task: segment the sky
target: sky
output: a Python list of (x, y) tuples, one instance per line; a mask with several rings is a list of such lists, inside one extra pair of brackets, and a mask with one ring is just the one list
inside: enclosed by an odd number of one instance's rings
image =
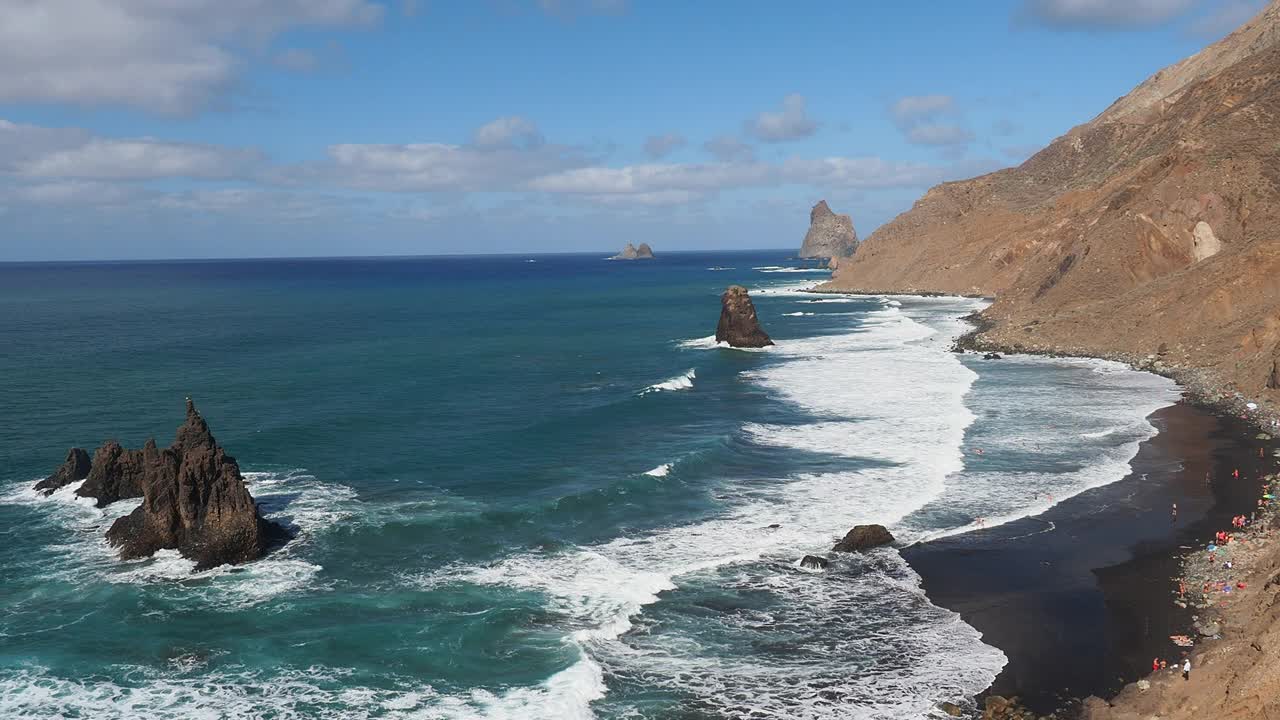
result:
[(865, 236), (910, 206), (929, 186), (1018, 164), (1075, 125), (1086, 122), (1147, 76), (1211, 43), (1257, 12), (1263, 0), (898, 0), (891, 2), (720, 0), (0, 0), (0, 261), (614, 251), (627, 242), (649, 242), (657, 251), (799, 247), (813, 203), (824, 198)]

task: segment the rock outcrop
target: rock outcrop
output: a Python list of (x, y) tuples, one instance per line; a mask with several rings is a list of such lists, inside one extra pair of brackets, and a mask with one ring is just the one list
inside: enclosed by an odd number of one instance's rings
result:
[(854, 526), (831, 550), (839, 552), (854, 552), (894, 543), (894, 538), (884, 526), (876, 524)]
[(183, 556), (196, 561), (196, 571), (227, 563), (241, 563), (260, 558), (270, 545), (285, 535), (280, 527), (263, 519), (245, 484), (236, 461), (219, 446), (192, 402), (188, 400), (186, 422), (178, 429), (176, 441), (168, 448), (160, 449), (150, 440), (142, 451), (107, 452), (104, 457), (114, 457), (118, 466), (141, 469), (143, 503), (131, 513), (116, 520), (107, 533), (108, 542), (119, 549), (122, 560), (148, 556), (160, 549), (177, 549)]
[(86, 451), (80, 448), (71, 448), (68, 452), (66, 460), (53, 474), (35, 485), (34, 489), (48, 495), (56, 490), (69, 484), (87, 478), (91, 469), (91, 462), (90, 457)]
[(829, 561), (822, 557), (811, 555), (805, 555), (800, 562), (801, 567), (808, 569), (820, 570), (825, 569), (829, 566)]
[(981, 317), (990, 324), (977, 337), (989, 347), (1139, 359), (1167, 344), (1164, 365), (1227, 393), (1239, 392), (1275, 409), (1280, 406), (1280, 388), (1267, 388), (1274, 359), (1280, 352), (1280, 137), (1280, 4), (1273, 0), (1259, 15), (1222, 40), (1154, 76), (1091, 121), (1071, 130), (1017, 167), (931, 188), (912, 208), (869, 235), (852, 258), (843, 260), (825, 290), (843, 291), (972, 294), (997, 298)]
[(143, 450), (128, 450), (113, 440), (105, 443), (96, 450), (92, 460), (92, 467), (85, 482), (75, 491), (78, 496), (94, 498), (96, 506), (101, 508), (121, 499), (141, 497), (149, 468), (149, 460), (153, 461), (156, 451), (154, 441), (149, 441)]
[(620, 253), (610, 258), (612, 260), (631, 260), (654, 259), (654, 255), (650, 246), (646, 243), (641, 243), (638, 248), (629, 242)]
[(717, 342), (724, 342), (733, 347), (748, 348), (759, 348), (775, 344), (766, 332), (760, 327), (755, 308), (746, 288), (735, 285), (730, 287), (721, 295), (722, 309), (715, 336)]
[(809, 230), (806, 234), (799, 254), (800, 258), (822, 258), (831, 259), (853, 256), (858, 246), (858, 239), (850, 215), (837, 215), (830, 209), (825, 200), (821, 200), (811, 209)]

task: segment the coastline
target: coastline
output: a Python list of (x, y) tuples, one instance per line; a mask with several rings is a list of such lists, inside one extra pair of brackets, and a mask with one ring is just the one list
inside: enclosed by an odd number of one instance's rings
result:
[[(1214, 654), (1238, 652), (1240, 646), (1280, 663), (1280, 610), (1259, 619), (1280, 597), (1272, 588), (1280, 582), (1280, 512), (1275, 508), (1249, 531), (1250, 553), (1236, 564), (1237, 579), (1251, 589), (1236, 593), (1231, 604), (1204, 614), (1216, 617), (1226, 639), (1202, 640), (1195, 630), (1197, 608), (1177, 605), (1178, 582), (1218, 530), (1229, 530), (1233, 515), (1252, 512), (1264, 485), (1278, 482), (1280, 411), (1261, 398), (1252, 401), (1230, 385), (1217, 382), (1209, 369), (1166, 363), (1163, 352), (1144, 356), (1037, 345), (1003, 344), (982, 335), (995, 324), (976, 312), (962, 319), (975, 327), (956, 340), (953, 351), (1106, 359), (1174, 380), (1184, 399), (1149, 416), (1159, 433), (1142, 444), (1126, 478), (1069, 499), (1041, 515), (994, 528), (951, 537), (904, 549), (903, 556), (917, 570), (932, 603), (954, 610), (1011, 658), (1004, 672), (976, 699), (986, 718), (1007, 718), (1026, 713), (1075, 715), (1090, 720), (1135, 720), (1152, 717), (1197, 717), (1206, 709), (1184, 691), (1158, 702), (1151, 677), (1166, 686), (1181, 676), (1171, 670), (1151, 675), (1151, 658), (1166, 657), (1171, 666), (1189, 656), (1194, 667), (1213, 665)], [(1030, 537), (1041, 536), (1042, 552), (1053, 545), (1043, 524), (1056, 518), (1077, 529), (1056, 534), (1069, 539), (1056, 550), (1073, 563), (1075, 578), (1059, 578), (1018, 605), (1017, 577), (1030, 581), (1055, 577), (1036, 555)], [(1250, 718), (1266, 703), (1255, 693), (1251, 709), (1229, 701), (1230, 687), (1260, 656), (1241, 669), (1222, 662), (1217, 672), (1196, 672), (1197, 679), (1208, 677), (1209, 696), (1220, 695), (1219, 707)], [(1102, 518), (1109, 503), (1149, 505), (1150, 517), (1164, 517), (1164, 532), (1126, 512)], [(933, 297), (955, 293), (847, 291), (813, 287), (814, 294)], [(1185, 654), (1167, 638), (1175, 633), (1196, 637), (1196, 648)], [(1280, 692), (1264, 674), (1255, 680), (1276, 697)], [(1179, 503), (1179, 523), (1169, 523), (1169, 505)], [(1081, 614), (1077, 603), (1091, 595), (1092, 608)], [(1041, 626), (1026, 623), (1037, 612), (1048, 622)], [(1099, 538), (1083, 532), (1099, 530), (1098, 522), (1107, 524)], [(1022, 576), (1010, 572), (1010, 563), (1021, 563)], [(1104, 635), (1092, 623), (1100, 618), (1107, 624)], [(1094, 577), (1092, 584), (1082, 583), (1083, 571)], [(1004, 703), (1001, 693), (1013, 696), (1017, 702)], [(1239, 468), (1240, 481), (1228, 474)]]
[[(1162, 657), (1173, 663), (1180, 656), (1169, 635), (1192, 634), (1193, 610), (1173, 605), (1179, 561), (1184, 549), (1224, 526), (1257, 498), (1258, 482), (1233, 479), (1231, 471), (1256, 455), (1256, 444), (1238, 422), (1183, 401), (1155, 412), (1150, 419), (1160, 432), (1141, 445), (1127, 477), (1067, 499), (1041, 515), (904, 549), (901, 554), (921, 576), (931, 602), (955, 611), (1009, 657), (1009, 663), (979, 700), (989, 695), (1016, 696), (1026, 708), (1041, 715), (1072, 708), (1089, 696), (1112, 696), (1150, 671), (1151, 658)], [(1170, 520), (1170, 505), (1176, 501), (1180, 511), (1176, 522)]]

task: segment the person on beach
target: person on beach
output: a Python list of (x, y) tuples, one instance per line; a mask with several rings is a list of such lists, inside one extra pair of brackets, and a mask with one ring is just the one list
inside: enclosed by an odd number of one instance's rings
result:
[(1159, 667), (1162, 671), (1163, 670), (1167, 669), (1168, 665), (1167, 660), (1163, 659), (1162, 658), (1159, 662)]
[(1174, 523), (1177, 519), (1178, 508), (1176, 503), (1172, 503), (1171, 518)]
[(1160, 662), (1158, 658), (1153, 658), (1153, 664), (1152, 668), (1154, 673), (1160, 669)]
[(1184, 661), (1182, 671), (1183, 669), (1183, 675), (1184, 681), (1189, 679), (1189, 675), (1191, 668), (1191, 664), (1189, 658), (1186, 658)]

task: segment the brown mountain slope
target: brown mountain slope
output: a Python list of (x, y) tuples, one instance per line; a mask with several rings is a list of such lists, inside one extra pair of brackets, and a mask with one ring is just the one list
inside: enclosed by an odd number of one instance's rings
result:
[(1280, 0), (1275, 0), (1257, 17), (1225, 39), (1148, 80), (1089, 123), (1073, 129), (1018, 167), (931, 188), (914, 207), (873, 233), (822, 289), (876, 292), (938, 292), (993, 295), (998, 299), (983, 315), (993, 323), (981, 340), (1005, 347), (1136, 358), (1164, 350), (1163, 363), (1176, 369), (1203, 370), (1207, 379), (1273, 403), (1280, 402), (1280, 391), (1266, 387), (1280, 350)]

